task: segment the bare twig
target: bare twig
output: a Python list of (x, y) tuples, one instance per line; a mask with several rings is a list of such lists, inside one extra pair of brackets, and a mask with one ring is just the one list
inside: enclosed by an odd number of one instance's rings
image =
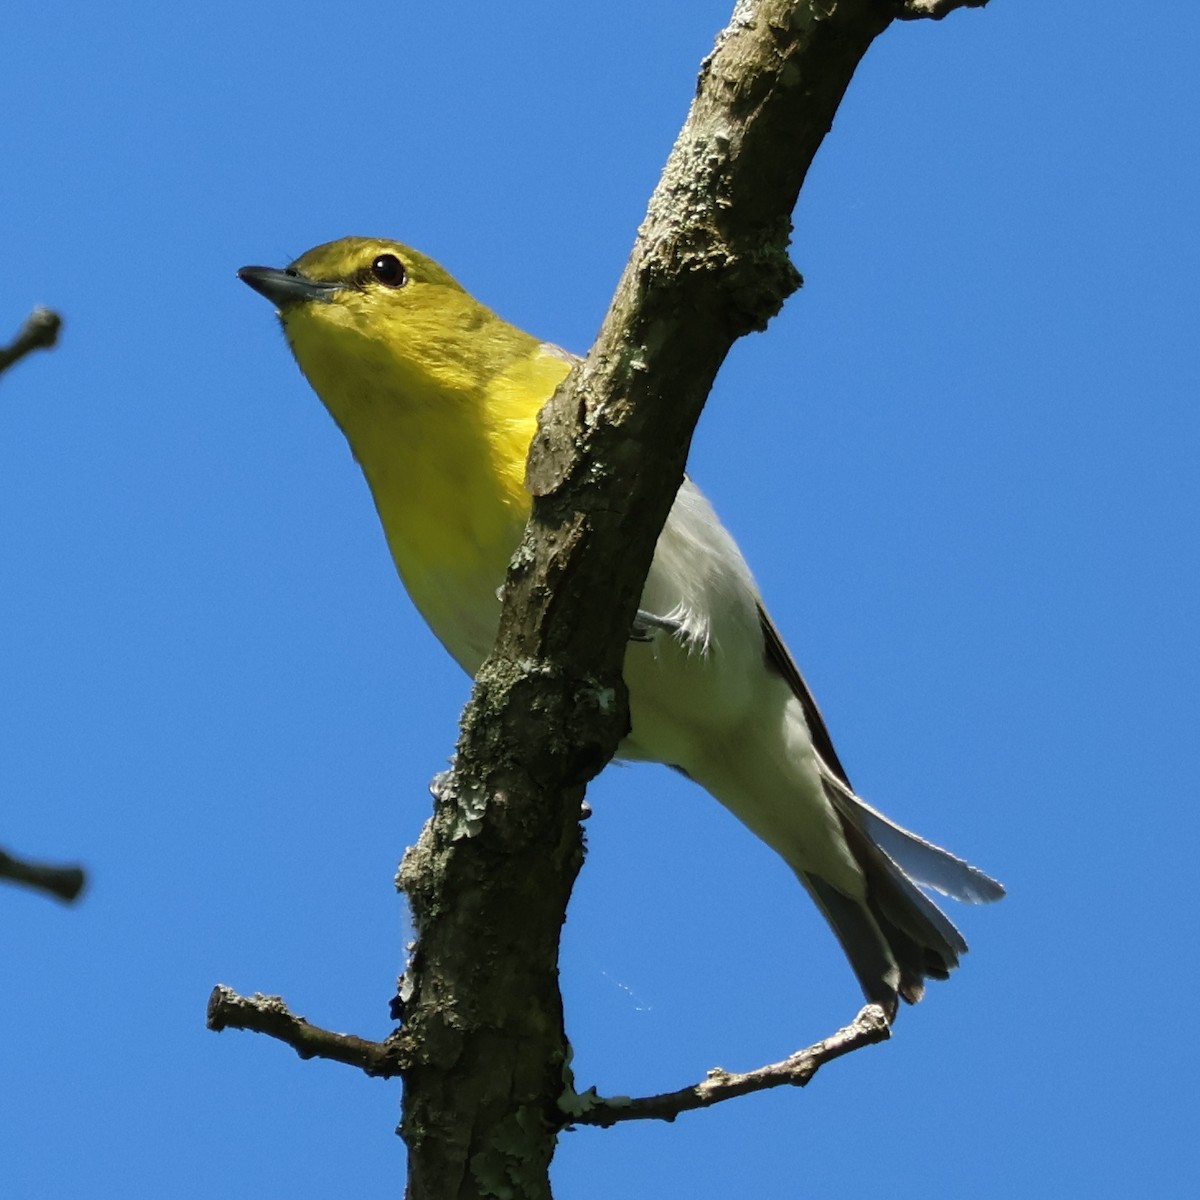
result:
[(257, 994), (246, 998), (225, 985), (217, 985), (209, 997), (206, 1026), (217, 1033), (229, 1027), (266, 1034), (291, 1046), (303, 1060), (318, 1057), (357, 1067), (372, 1076), (388, 1078), (399, 1075), (405, 1064), (398, 1047), (389, 1041), (377, 1042), (353, 1035), (336, 1033), (310, 1024), (305, 1018), (291, 1013), (282, 997)]
[(11, 344), (6, 347), (0, 347), (0, 374), (32, 351), (52, 347), (56, 344), (62, 324), (62, 318), (52, 310), (40, 306), (34, 308)]
[(570, 1125), (592, 1125), (607, 1127), (622, 1121), (650, 1119), (673, 1121), (679, 1113), (704, 1108), (758, 1091), (786, 1085), (802, 1087), (808, 1084), (822, 1065), (863, 1047), (887, 1040), (890, 1036), (890, 1027), (882, 1009), (875, 1004), (862, 1009), (853, 1022), (829, 1037), (781, 1061), (744, 1073), (730, 1073), (719, 1067), (711, 1070), (705, 1080), (674, 1092), (639, 1098), (602, 1098), (591, 1092), (559, 1101)]
[(66, 902), (72, 902), (79, 896), (86, 882), (85, 872), (77, 865), (62, 867), (19, 859), (0, 849), (0, 878), (32, 887), (50, 894)]

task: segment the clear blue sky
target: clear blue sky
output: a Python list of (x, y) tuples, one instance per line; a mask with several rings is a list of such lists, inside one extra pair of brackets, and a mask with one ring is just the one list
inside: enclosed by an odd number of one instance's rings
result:
[[(0, 380), (0, 846), (87, 863), (93, 886), (77, 909), (0, 888), (0, 1156), (6, 1196), (398, 1196), (400, 1188), (399, 1089), (246, 1034), (204, 1031), (210, 986), (279, 992), (316, 1022), (379, 1037), (407, 931), (392, 871), (429, 811), (426, 784), (450, 752), (467, 683), (409, 609), (347, 447), (291, 362), (267, 305), (233, 277), (243, 263), (283, 263), (315, 243), (349, 233), (392, 236), (424, 248), (511, 320), (578, 351), (589, 345), (729, 0), (597, 5), (210, 4), (195, 10), (137, 0), (107, 6), (12, 7), (0, 46), (0, 197), (6, 253), (0, 339), (39, 301), (65, 313), (63, 344)], [(851, 776), (870, 800), (1005, 879), (1012, 896), (992, 909), (955, 911), (973, 947), (961, 973), (902, 1015), (893, 1042), (833, 1066), (805, 1092), (779, 1091), (660, 1125), (565, 1135), (554, 1175), (561, 1197), (1014, 1197), (1196, 1194), (1196, 931), (1198, 590), (1197, 5), (1176, 4), (1133, 21), (1126, 4), (997, 0), (987, 10), (891, 29), (866, 59), (808, 181), (796, 218), (795, 260), (808, 282), (769, 331), (736, 347), (700, 425), (691, 467), (745, 548), (776, 618), (817, 692)], [(701, 792), (658, 768), (610, 769), (592, 791), (591, 851), (566, 926), (563, 977), (579, 1084), (616, 1094), (677, 1087), (720, 1065), (748, 1069), (822, 1037), (855, 1014), (861, 999), (841, 955), (788, 871)]]

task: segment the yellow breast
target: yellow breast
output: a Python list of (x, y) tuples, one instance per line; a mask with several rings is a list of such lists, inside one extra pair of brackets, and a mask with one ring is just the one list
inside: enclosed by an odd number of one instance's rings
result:
[(481, 359), (446, 361), (443, 371), (413, 371), (377, 344), (381, 361), (372, 369), (372, 356), (357, 345), (352, 365), (332, 354), (305, 361), (303, 338), (293, 341), (303, 369), (344, 432), (370, 486), (395, 564), (417, 608), (455, 659), (473, 675), (492, 646), (499, 614), (498, 591), (529, 514), (530, 498), (524, 483), (526, 461), (539, 410), (571, 367), (570, 357), (530, 338), (519, 356), (485, 359), (491, 372), (481, 369)]
[(409, 268), (408, 282), (396, 288), (367, 286), (340, 258), (377, 254), (380, 248), (352, 241), (313, 250), (299, 267), (350, 280), (323, 300), (284, 308), (281, 315), (297, 361), (346, 437), (367, 478), (396, 566), (418, 609), (457, 660), (472, 674), (492, 647), (499, 610), (497, 594), (528, 517), (531, 500), (525, 486), (526, 461), (539, 410), (571, 368), (571, 357), (517, 329), (477, 302), (432, 263), (400, 245), (381, 247), (400, 255)]

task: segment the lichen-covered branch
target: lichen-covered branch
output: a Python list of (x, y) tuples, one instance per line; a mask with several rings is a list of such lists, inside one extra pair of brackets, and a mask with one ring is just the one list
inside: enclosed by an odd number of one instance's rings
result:
[(62, 324), (62, 319), (55, 311), (42, 307), (35, 307), (9, 346), (0, 346), (0, 374), (34, 350), (53, 347), (56, 343)]
[(548, 406), (528, 464), (534, 514), (508, 577), (499, 637), (465, 711), (455, 767), (439, 784), (434, 816), (401, 866), (399, 881), (410, 899), (419, 940), (406, 974), (404, 1133), (410, 1152), (409, 1200), (508, 1194), (538, 1200), (550, 1196), (547, 1171), (561, 1117), (552, 1101), (570, 1087), (556, 966), (560, 926), (582, 853), (578, 819), (585, 784), (611, 756), (629, 724), (620, 666), (653, 547), (681, 479), (693, 427), (718, 369), (735, 338), (763, 327), (801, 280), (787, 255), (791, 216), (801, 185), (860, 58), (897, 12), (882, 0), (742, 0), (702, 69), (692, 110), (674, 148), (595, 346)]
[(209, 1026), (255, 1029), (285, 1041), (303, 1055), (334, 1058), (379, 1075), (399, 1071), (406, 1082), (402, 1132), (409, 1149), (408, 1200), (549, 1199), (548, 1166), (563, 1124), (670, 1116), (764, 1087), (805, 1083), (822, 1063), (888, 1034), (868, 1009), (850, 1028), (786, 1061), (741, 1076), (720, 1072), (681, 1092), (622, 1103), (596, 1099), (566, 1118), (559, 1099), (577, 1096), (572, 1085), (557, 976), (558, 937), (583, 852), (580, 824), (586, 784), (609, 760), (629, 725), (621, 663), (656, 540), (679, 486), (693, 429), (717, 371), (736, 338), (764, 326), (802, 281), (787, 254), (792, 214), (801, 186), (857, 65), (876, 36), (896, 18), (937, 17), (978, 0), (741, 0), (701, 70), (695, 99), (657, 188), (595, 345), (543, 412), (527, 470), (533, 514), (507, 577), (498, 639), (464, 711), (455, 764), (435, 785), (435, 813), (400, 866), (397, 882), (409, 898), (418, 937), (399, 992), (406, 1023), (386, 1043), (376, 1043), (314, 1028), (274, 997), (244, 998), (218, 987), (210, 1006)]
[(704, 1080), (687, 1088), (654, 1096), (603, 1098), (592, 1092), (562, 1098), (560, 1105), (569, 1124), (607, 1127), (622, 1121), (653, 1119), (672, 1121), (682, 1112), (700, 1109), (756, 1092), (785, 1085), (799, 1087), (806, 1086), (824, 1064), (861, 1048), (887, 1040), (890, 1035), (890, 1026), (882, 1009), (876, 1005), (869, 1005), (860, 1011), (854, 1022), (821, 1041), (778, 1062), (744, 1073), (730, 1073), (721, 1068), (713, 1068)]
[(0, 849), (0, 878), (40, 890), (66, 902), (74, 901), (81, 894), (86, 882), (85, 872), (77, 865), (60, 866), (23, 860)]
[(336, 1033), (313, 1025), (304, 1018), (291, 1012), (282, 998), (258, 993), (246, 998), (225, 985), (216, 985), (210, 996), (207, 1012), (207, 1027), (216, 1033), (228, 1028), (246, 1030), (266, 1034), (291, 1046), (303, 1060), (318, 1057), (357, 1067), (370, 1076), (390, 1078), (400, 1074), (404, 1063), (399, 1049), (392, 1041), (376, 1042), (353, 1035)]

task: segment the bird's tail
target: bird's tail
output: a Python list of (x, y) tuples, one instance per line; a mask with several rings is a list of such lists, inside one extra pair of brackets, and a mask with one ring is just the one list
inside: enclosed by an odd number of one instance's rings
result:
[(868, 1000), (881, 1005), (891, 1021), (901, 999), (914, 1004), (923, 996), (925, 979), (946, 979), (968, 947), (961, 933), (917, 884), (969, 903), (996, 901), (1005, 894), (1002, 885), (965, 861), (892, 822), (865, 803), (831, 772), (823, 772), (826, 792), (840, 820), (848, 844), (867, 882), (865, 900), (844, 895), (825, 881), (804, 871), (799, 876), (821, 909), (842, 946)]

